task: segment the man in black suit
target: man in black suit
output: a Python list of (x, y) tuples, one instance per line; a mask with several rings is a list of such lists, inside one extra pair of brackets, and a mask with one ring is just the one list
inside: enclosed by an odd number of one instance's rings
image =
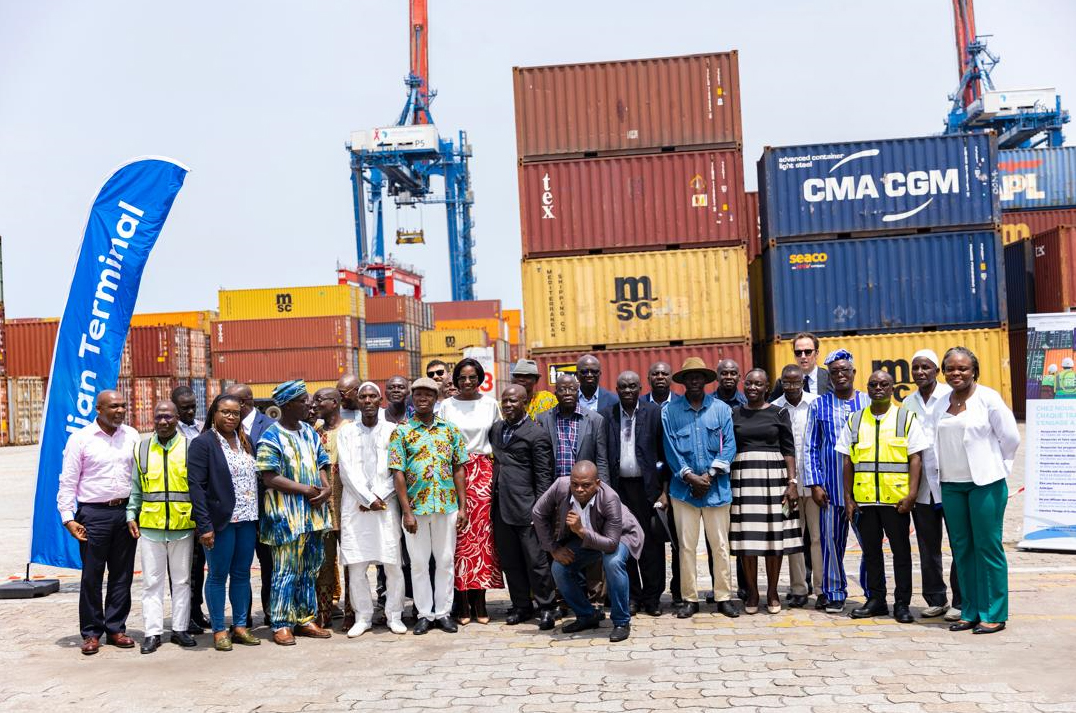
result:
[(662, 463), (663, 433), (661, 421), (661, 407), (653, 403), (640, 403), (641, 377), (633, 371), (624, 371), (618, 377), (616, 386), (619, 401), (617, 405), (602, 412), (605, 419), (610, 481), (613, 488), (644, 530), (645, 538), (641, 555), (627, 562), (632, 612), (641, 610), (652, 616), (661, 616), (660, 598), (665, 584), (665, 563), (663, 538), (650, 527), (655, 515), (655, 503), (665, 503), (661, 473)]
[[(792, 340), (794, 361), (804, 372), (804, 382), (803, 391), (819, 395), (833, 391), (828, 372), (824, 367), (817, 364), (820, 343), (818, 337), (809, 332), (801, 332)], [(770, 403), (784, 394), (781, 379), (778, 378), (769, 399)]]
[(539, 630), (549, 630), (555, 626), (555, 592), (548, 555), (540, 546), (533, 525), (531, 512), (537, 500), (553, 482), (554, 460), (552, 444), (546, 431), (526, 416), (528, 396), (524, 386), (512, 384), (503, 389), (500, 400), (503, 419), (495, 422), (491, 428), (489, 438), (493, 451), (492, 516), (495, 546), (507, 583), (512, 604), (506, 620), (507, 625), (516, 625), (533, 618), (536, 601), (539, 614)]
[(601, 387), (599, 383), (602, 371), (600, 362), (593, 354), (588, 354), (579, 358), (576, 365), (576, 374), (579, 384), (578, 404), (585, 410), (601, 412), (616, 405), (618, 400), (615, 394)]

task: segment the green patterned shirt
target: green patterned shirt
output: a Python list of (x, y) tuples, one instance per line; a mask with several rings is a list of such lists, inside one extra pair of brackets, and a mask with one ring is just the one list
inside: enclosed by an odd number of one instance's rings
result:
[[(321, 486), (320, 468), (329, 466), (329, 458), (321, 443), (320, 437), (309, 424), (300, 422), (300, 431), (290, 431), (275, 423), (265, 430), (257, 445), (257, 471), (262, 472), (269, 471), (302, 484)], [(305, 496), (266, 488), (263, 498), (264, 512), (260, 521), (260, 542), (270, 545), (280, 545), (294, 540), (301, 534), (331, 529), (331, 519), (328, 503), (313, 508)]]
[(414, 515), (445, 514), (456, 512), (458, 508), (453, 473), (456, 467), (463, 465), (468, 459), (464, 438), (456, 426), (436, 415), (429, 427), (416, 417), (412, 416), (408, 421), (397, 426), (390, 440), (388, 468), (404, 472), (410, 505)]

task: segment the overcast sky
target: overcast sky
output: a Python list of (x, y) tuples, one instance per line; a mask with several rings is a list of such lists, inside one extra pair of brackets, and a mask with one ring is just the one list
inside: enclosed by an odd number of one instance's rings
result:
[[(393, 124), (402, 107), (409, 60), (406, 0), (332, 2), (24, 2), (0, 0), (0, 234), (3, 239), (4, 296), (9, 317), (56, 316), (62, 311), (89, 204), (110, 170), (133, 156), (170, 155), (192, 168), (144, 275), (138, 311), (216, 308), (216, 289), (333, 283), (336, 264), (356, 262), (346, 138), (351, 130)], [(769, 2), (588, 0), (523, 2), (430, 0), (431, 85), (439, 92), (432, 109), (443, 136), (465, 128), (473, 148), (478, 298), (500, 298), (511, 308), (521, 304), (519, 226), (511, 66), (659, 56), (739, 49), (747, 188), (756, 186), (754, 163), (763, 146), (939, 133), (957, 77), (950, 2), (946, 0)], [(1071, 108), (1076, 104), (1076, 4), (1068, 0), (977, 0), (977, 26), (1003, 60), (994, 76), (999, 88), (1055, 86)], [(428, 245), (392, 247), (395, 257), (423, 269), (430, 299), (450, 299), (443, 208), (434, 206), (422, 214)]]

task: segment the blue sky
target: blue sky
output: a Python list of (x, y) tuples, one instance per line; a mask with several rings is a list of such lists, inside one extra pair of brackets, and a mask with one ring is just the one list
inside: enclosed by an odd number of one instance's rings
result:
[[(23, 3), (0, 0), (0, 234), (3, 238), (4, 296), (9, 317), (59, 315), (89, 204), (108, 171), (134, 155), (171, 155), (193, 168), (143, 278), (139, 311), (215, 308), (217, 289), (332, 283), (337, 264), (356, 262), (346, 142), (350, 130), (392, 124), (402, 107), (408, 54), (406, 2), (213, 2), (155, 3), (119, 1)], [(739, 49), (747, 186), (755, 186), (754, 162), (763, 146), (939, 133), (957, 77), (950, 3), (943, 0), (770, 2), (504, 2), (430, 0), (431, 85), (439, 92), (432, 109), (443, 134), (465, 129), (472, 143), (479, 298), (501, 298), (508, 307), (520, 306), (518, 197), (510, 67)], [(1003, 60), (994, 76), (999, 88), (1054, 86), (1076, 107), (1076, 2), (978, 0), (978, 27)], [(434, 206), (421, 217), (428, 245), (393, 248), (395, 257), (423, 269), (430, 299), (449, 299), (442, 211)]]

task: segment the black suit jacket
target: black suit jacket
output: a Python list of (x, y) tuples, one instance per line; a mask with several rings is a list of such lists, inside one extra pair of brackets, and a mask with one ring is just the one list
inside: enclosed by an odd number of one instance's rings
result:
[[(607, 457), (606, 434), (603, 417), (597, 412), (581, 409), (583, 417), (578, 426), (575, 447), (575, 462), (589, 460), (596, 464), (600, 478), (605, 484), (609, 482)], [(555, 453), (558, 439), (556, 421), (558, 408), (554, 407), (538, 416), (538, 424), (544, 428), (549, 436)]]
[[(634, 423), (634, 440), (636, 461), (640, 470), (647, 498), (652, 502), (656, 501), (662, 493), (662, 482), (661, 468), (659, 464), (663, 465), (663, 429), (661, 419), (661, 407), (651, 402), (638, 402)], [(619, 492), (621, 448), (621, 407), (618, 401), (617, 405), (602, 412), (606, 425), (606, 438), (611, 486)]]
[(492, 502), (504, 523), (515, 526), (528, 526), (532, 524), (532, 510), (537, 499), (547, 490), (554, 480), (555, 465), (553, 447), (547, 432), (530, 418), (526, 418), (513, 434), (508, 444), (503, 445), (504, 420), (497, 420), (491, 428), (489, 437), (493, 452)]
[(188, 481), (193, 513), (198, 535), (221, 530), (230, 522), (235, 505), (235, 496), (231, 475), (224, 452), (215, 433), (208, 431), (199, 435), (189, 443), (187, 457)]
[[(819, 366), (817, 375), (818, 381), (818, 385), (812, 385), (811, 393), (822, 395), (832, 391), (832, 386), (828, 372), (825, 367)], [(776, 380), (775, 386), (769, 398), (771, 402), (784, 394), (783, 387), (780, 378), (780, 373), (778, 370), (775, 376), (770, 376)]]
[(275, 421), (267, 416), (259, 410), (256, 410), (256, 415), (250, 433), (247, 434), (256, 455), (258, 441), (268, 427), (272, 425)]

